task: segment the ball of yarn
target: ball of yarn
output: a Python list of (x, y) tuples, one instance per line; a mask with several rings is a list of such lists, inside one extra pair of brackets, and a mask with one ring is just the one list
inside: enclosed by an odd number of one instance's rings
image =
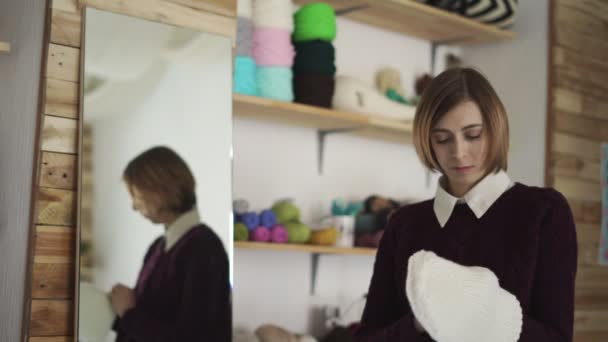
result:
[(272, 206), (272, 211), (276, 214), (277, 222), (284, 225), (286, 223), (299, 220), (300, 216), (300, 212), (298, 208), (293, 203), (286, 201), (279, 201)]
[(315, 73), (296, 73), (293, 80), (294, 94), (294, 102), (312, 105), (320, 107), (331, 108), (331, 105), (334, 92), (335, 84), (334, 76), (329, 74)]
[(237, 20), (237, 32), (236, 51), (236, 55), (247, 56), (252, 56), (253, 40), (253, 24), (250, 18), (238, 17)]
[(279, 66), (290, 67), (293, 65), (295, 53), (293, 45), (292, 45), (289, 32), (285, 30), (277, 28), (256, 28), (253, 32), (253, 41), (252, 54), (257, 65), (262, 66)]
[(277, 243), (284, 243), (288, 242), (289, 238), (288, 237), (288, 233), (284, 226), (280, 225), (274, 225), (271, 229), (271, 241)]
[(233, 209), (234, 213), (240, 216), (248, 212), (249, 208), (249, 203), (247, 200), (243, 199), (237, 199), (233, 201)]
[(250, 212), (243, 214), (240, 221), (250, 230), (252, 230), (259, 226), (260, 222), (259, 220), (259, 216), (254, 212)]
[(260, 225), (270, 228), (274, 226), (277, 222), (276, 216), (274, 212), (271, 210), (267, 209), (262, 211), (259, 216), (260, 216)]
[(284, 225), (288, 233), (288, 243), (305, 243), (309, 241), (311, 233), (311, 231), (309, 227), (301, 223), (297, 222), (291, 222)]
[(293, 37), (294, 41), (324, 40), (329, 42), (334, 40), (336, 36), (336, 18), (334, 9), (326, 3), (319, 2), (317, 3), (312, 3), (302, 6), (294, 15), (294, 25), (295, 25)]
[(247, 95), (251, 95), (253, 96), (257, 95), (256, 64), (252, 57), (246, 56), (235, 56), (234, 77), (234, 83), (233, 87), (234, 92)]
[(271, 236), (270, 234), (270, 230), (264, 226), (260, 226), (251, 231), (251, 240), (258, 242), (266, 242), (270, 241)]
[(360, 214), (356, 216), (355, 223), (355, 233), (371, 233), (376, 230), (376, 214)]
[(247, 241), (249, 238), (249, 231), (245, 225), (241, 223), (236, 223), (234, 226), (234, 240), (237, 241)]
[(294, 7), (292, 2), (287, 0), (255, 0), (253, 3), (253, 19), (255, 27), (270, 27), (283, 29), (291, 33), (294, 27), (293, 14)]
[(310, 239), (310, 243), (317, 245), (335, 245), (337, 240), (338, 234), (337, 229), (333, 228), (328, 228), (320, 230), (312, 231)]
[(257, 68), (256, 75), (258, 91), (258, 95), (262, 97), (283, 101), (289, 102), (293, 101), (292, 69), (285, 67), (270, 67), (266, 66)]
[(237, 16), (239, 17), (243, 17), (251, 19), (252, 18), (253, 6), (253, 0), (238, 0), (237, 3)]
[(298, 42), (294, 43), (296, 53), (293, 70), (297, 73), (306, 73), (310, 72), (317, 73), (322, 73), (334, 75), (336, 73), (335, 58), (335, 47), (330, 43), (319, 40), (313, 40), (315, 41)]

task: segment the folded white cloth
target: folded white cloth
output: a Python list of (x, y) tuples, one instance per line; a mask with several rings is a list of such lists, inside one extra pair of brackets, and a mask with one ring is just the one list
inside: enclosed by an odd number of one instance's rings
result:
[(408, 275), (406, 281), (406, 293), (413, 312), (416, 318), (433, 339), (439, 342), (484, 342), (488, 341), (499, 342), (513, 342), (518, 340), (522, 325), (522, 310), (516, 297), (500, 287), (496, 276), (491, 270), (481, 267), (466, 267), (438, 256), (432, 252), (422, 250), (415, 253), (408, 259)]

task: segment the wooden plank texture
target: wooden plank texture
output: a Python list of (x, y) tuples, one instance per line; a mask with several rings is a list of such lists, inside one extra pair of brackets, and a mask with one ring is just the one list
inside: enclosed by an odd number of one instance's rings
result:
[(215, 13), (226, 16), (231, 17), (237, 17), (237, 0), (168, 0), (168, 1), (184, 5), (193, 8)]
[(599, 201), (601, 198), (601, 191), (599, 182), (590, 182), (579, 180), (574, 178), (559, 176), (554, 177), (554, 182), (553, 187), (564, 194), (568, 198), (580, 199), (584, 200)]
[(231, 39), (234, 44), (236, 33), (236, 17), (228, 17), (191, 8), (184, 5), (162, 0), (80, 0), (85, 5), (99, 9), (132, 16), (173, 25), (225, 36)]
[(587, 223), (591, 223), (600, 224), (601, 220), (601, 202), (598, 200), (592, 201), (586, 200), (582, 200), (567, 198), (570, 207), (576, 222)]
[(31, 337), (27, 340), (30, 342), (73, 342), (74, 338), (71, 336), (52, 336), (50, 337)]
[(555, 111), (561, 111), (596, 119), (608, 120), (608, 100), (602, 100), (595, 97), (587, 96), (582, 93), (564, 88), (557, 87), (553, 89), (553, 106)]
[(30, 324), (30, 336), (64, 336), (73, 334), (73, 311), (74, 313), (73, 302), (70, 300), (32, 300)]
[(34, 262), (38, 264), (74, 264), (75, 255), (76, 235), (74, 229), (70, 227), (50, 226), (37, 226), (35, 236)]
[(81, 43), (81, 18), (80, 13), (69, 12), (56, 9), (52, 9), (51, 32), (51, 36), (50, 38), (52, 43), (74, 47), (80, 47)]
[(76, 163), (77, 159), (76, 155), (48, 152), (43, 152), (42, 155), (40, 175), (40, 185), (41, 187), (71, 190), (76, 190), (77, 167)]
[(601, 143), (598, 141), (582, 138), (559, 132), (553, 132), (553, 142), (552, 151), (563, 154), (577, 156), (595, 161), (600, 161)]
[(549, 166), (553, 175), (556, 176), (563, 176), (580, 179), (585, 181), (600, 182), (601, 175), (599, 162), (588, 160), (574, 156), (557, 153), (553, 153), (550, 160)]
[(78, 89), (78, 83), (52, 79), (46, 79), (46, 89), (45, 110), (45, 114), (70, 118), (78, 118), (78, 100), (79, 96)]
[(51, 0), (51, 7), (54, 9), (62, 10), (63, 11), (70, 12), (74, 13), (79, 12), (78, 1), (79, 0)]
[(36, 263), (33, 268), (32, 287), (32, 299), (71, 299), (74, 294), (74, 287), (75, 271), (73, 263), (65, 264), (41, 263)]
[(80, 49), (56, 44), (49, 44), (47, 67), (47, 72), (46, 76), (49, 78), (74, 82), (78, 82), (79, 78)]
[(70, 119), (44, 115), (43, 120), (43, 124), (41, 138), (41, 151), (68, 153), (77, 153), (77, 139), (78, 121)]
[(39, 188), (36, 200), (36, 224), (45, 225), (74, 226), (75, 224), (76, 195), (74, 191), (46, 188)]

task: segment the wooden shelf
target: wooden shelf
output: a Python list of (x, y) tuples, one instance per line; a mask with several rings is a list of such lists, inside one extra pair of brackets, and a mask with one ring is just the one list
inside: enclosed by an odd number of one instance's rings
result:
[(401, 143), (411, 143), (412, 123), (355, 113), (334, 110), (313, 106), (288, 102), (277, 101), (265, 98), (233, 94), (233, 112), (236, 117), (253, 119), (287, 124), (312, 128), (319, 130), (353, 129), (352, 134), (364, 136)]
[(9, 43), (0, 41), (0, 52), (10, 52), (10, 45)]
[(253, 242), (235, 241), (234, 244), (235, 248), (240, 249), (246, 249), (267, 250), (276, 251), (299, 252), (322, 254), (332, 254), (355, 255), (368, 255), (372, 256), (376, 254), (376, 249), (372, 248), (361, 248), (363, 247), (346, 248), (326, 246), (299, 244), (289, 244), (267, 243)]
[[(470, 45), (497, 42), (511, 39), (515, 37), (514, 32), (478, 22), (413, 0), (324, 0), (333, 6), (336, 11), (345, 10), (350, 8), (357, 9), (344, 15), (347, 18), (380, 28), (404, 34), (439, 43), (452, 43), (462, 45)], [(316, 0), (295, 0), (295, 3), (300, 5), (318, 1)]]

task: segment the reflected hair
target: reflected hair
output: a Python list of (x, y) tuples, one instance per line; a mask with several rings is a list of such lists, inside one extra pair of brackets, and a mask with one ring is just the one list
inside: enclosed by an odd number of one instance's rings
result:
[(196, 205), (195, 184), (194, 177), (185, 161), (173, 150), (164, 146), (157, 146), (143, 152), (128, 163), (123, 173), (123, 179), (129, 187), (134, 187), (139, 191), (146, 193), (153, 194), (159, 197), (163, 204), (163, 208), (177, 214), (182, 214), (192, 209)]
[(484, 133), (488, 138), (488, 147), (486, 151), (486, 165), (488, 173), (507, 169), (507, 164), (509, 144), (509, 129), (507, 115), (504, 105), (487, 79), (477, 70), (470, 68), (459, 67), (446, 70), (433, 79), (430, 84), (424, 91), (417, 107), (413, 125), (413, 140), (417, 154), (424, 166), (433, 171), (443, 172), (431, 147), (431, 131), (446, 113), (463, 102), (472, 101), (478, 106), (482, 116)]

